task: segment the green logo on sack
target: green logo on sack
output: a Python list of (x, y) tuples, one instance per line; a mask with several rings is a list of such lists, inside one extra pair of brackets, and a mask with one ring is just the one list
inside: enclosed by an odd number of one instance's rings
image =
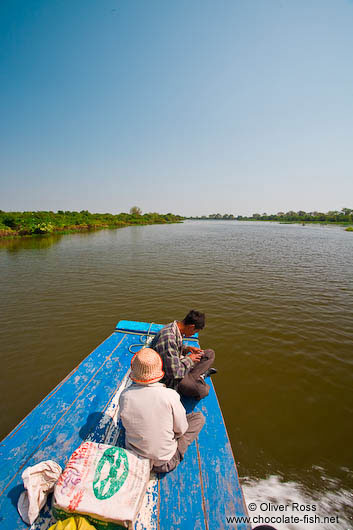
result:
[(97, 465), (93, 483), (93, 490), (97, 499), (104, 500), (113, 496), (123, 485), (128, 475), (129, 469), (128, 459), (125, 450), (119, 447), (109, 447), (103, 454)]

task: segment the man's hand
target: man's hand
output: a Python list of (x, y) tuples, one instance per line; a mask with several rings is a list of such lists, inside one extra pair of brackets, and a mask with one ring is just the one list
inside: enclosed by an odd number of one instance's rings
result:
[(200, 349), (200, 348), (189, 346), (187, 346), (188, 350), (193, 354), (198, 353), (203, 354), (203, 350)]
[(191, 353), (188, 357), (192, 359), (193, 362), (198, 362), (200, 361), (202, 357), (202, 353)]

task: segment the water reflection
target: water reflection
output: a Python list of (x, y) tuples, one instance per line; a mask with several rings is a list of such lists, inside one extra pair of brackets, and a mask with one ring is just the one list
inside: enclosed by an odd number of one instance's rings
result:
[(42, 235), (26, 237), (10, 238), (0, 239), (0, 249), (5, 249), (11, 252), (16, 252), (21, 250), (34, 249), (46, 249), (50, 247), (59, 243), (64, 236), (60, 234), (53, 234), (49, 235)]
[[(46, 249), (59, 243), (63, 237), (69, 241), (73, 237), (84, 239), (89, 237), (92, 242), (94, 235), (98, 235), (104, 231), (106, 235), (110, 233), (113, 234), (117, 231), (126, 227), (110, 227), (106, 229), (98, 229), (94, 227), (90, 227), (76, 232), (67, 232), (48, 234), (8, 238), (0, 238), (0, 250), (5, 249), (9, 251), (15, 251), (31, 249)], [(132, 238), (136, 243), (141, 237), (141, 233), (139, 230), (140, 227), (130, 227), (132, 231)]]

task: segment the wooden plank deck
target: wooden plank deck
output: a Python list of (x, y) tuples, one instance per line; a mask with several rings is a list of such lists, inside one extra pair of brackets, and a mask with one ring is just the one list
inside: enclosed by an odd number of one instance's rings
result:
[[(119, 418), (119, 397), (121, 392), (130, 382), (128, 375), (132, 356), (128, 348), (135, 344), (143, 345), (144, 335), (149, 329), (152, 336), (159, 331), (162, 325), (127, 321), (120, 321), (115, 332), (100, 345), (73, 370), (0, 444), (1, 469), (0, 474), (0, 527), (4, 530), (27, 529), (17, 512), (17, 500), (23, 489), (21, 474), (26, 467), (48, 459), (56, 460), (63, 468), (72, 452), (86, 439), (118, 445), (124, 445), (124, 435)], [(247, 524), (227, 524), (226, 516), (247, 515), (234, 461), (222, 416), (212, 384), (210, 395), (198, 404), (192, 400), (184, 400), (187, 410), (201, 410), (207, 419), (197, 442), (190, 446), (182, 463), (171, 473), (159, 476), (152, 475), (140, 513), (134, 526), (135, 530), (169, 530), (188, 529), (213, 530), (225, 528), (251, 529)], [(46, 530), (54, 521), (50, 509), (50, 500), (31, 529)], [(196, 335), (184, 342), (197, 343)], [(132, 350), (137, 351), (138, 345)]]

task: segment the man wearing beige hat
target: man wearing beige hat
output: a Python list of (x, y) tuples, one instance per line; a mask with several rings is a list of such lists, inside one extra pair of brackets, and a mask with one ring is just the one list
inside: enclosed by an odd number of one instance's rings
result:
[(180, 400), (180, 396), (175, 390), (168, 388), (160, 382), (164, 375), (162, 361), (158, 353), (149, 348), (144, 348), (135, 354), (131, 362), (131, 370), (130, 377), (134, 383), (123, 391), (120, 398), (120, 415), (125, 431), (125, 442), (126, 448), (145, 458), (150, 459), (153, 470), (162, 473), (172, 471), (182, 460), (189, 445), (196, 439), (204, 424), (205, 420), (201, 412), (187, 414)]

